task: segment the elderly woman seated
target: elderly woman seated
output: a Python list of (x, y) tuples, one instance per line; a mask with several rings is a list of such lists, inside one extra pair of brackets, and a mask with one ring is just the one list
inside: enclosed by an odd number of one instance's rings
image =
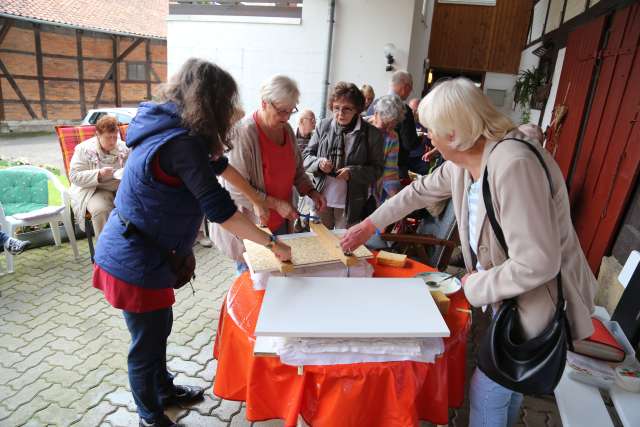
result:
[[(114, 200), (116, 191), (120, 182), (114, 175), (118, 169), (122, 169), (129, 154), (129, 150), (119, 136), (116, 118), (112, 116), (104, 116), (96, 123), (96, 135), (76, 146), (74, 153), (71, 160), (69, 176), (71, 184), (70, 191), (74, 214), (77, 219), (84, 218), (86, 211), (90, 213), (94, 231), (97, 239), (105, 225), (109, 215), (114, 206)], [(84, 230), (84, 221), (79, 220), (79, 227)]]
[[(239, 122), (236, 126), (232, 140), (233, 148), (228, 155), (229, 161), (248, 182), (266, 198), (266, 211), (259, 208), (254, 212), (253, 204), (237, 188), (225, 181), (225, 186), (240, 209), (256, 222), (267, 226), (274, 235), (287, 233), (289, 229), (287, 221), (295, 219), (297, 214), (291, 203), (294, 186), (300, 195), (310, 197), (318, 210), (324, 209), (325, 199), (314, 187), (304, 170), (295, 134), (288, 122), (291, 115), (297, 111), (299, 92), (296, 82), (284, 75), (275, 75), (261, 86), (261, 103), (259, 109)], [(242, 258), (244, 247), (241, 240), (214, 224), (213, 240), (216, 246), (236, 262), (237, 272), (242, 271), (245, 267)]]
[(378, 102), (374, 105), (374, 114), (371, 118), (370, 122), (382, 132), (384, 143), (384, 167), (382, 176), (375, 185), (374, 194), (378, 205), (399, 192), (401, 188), (398, 165), (399, 142), (398, 135), (394, 129), (404, 116), (404, 108), (401, 99), (396, 95), (386, 95), (379, 98)]
[(333, 112), (333, 116), (322, 120), (315, 129), (304, 155), (304, 164), (308, 173), (313, 174), (316, 188), (326, 196), (328, 209), (319, 213), (324, 225), (329, 228), (345, 228), (361, 220), (369, 194), (370, 185), (376, 182), (382, 175), (384, 159), (382, 134), (378, 129), (361, 118), (360, 113), (364, 110), (365, 100), (361, 91), (352, 83), (338, 82), (332, 92), (329, 101), (329, 107)]

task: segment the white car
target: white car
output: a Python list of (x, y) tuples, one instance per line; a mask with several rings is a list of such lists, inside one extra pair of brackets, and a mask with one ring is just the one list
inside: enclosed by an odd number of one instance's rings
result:
[(100, 108), (98, 109), (92, 109), (88, 111), (81, 124), (86, 125), (95, 125), (100, 118), (105, 115), (110, 115), (115, 117), (120, 124), (128, 124), (133, 118), (137, 112), (137, 108)]

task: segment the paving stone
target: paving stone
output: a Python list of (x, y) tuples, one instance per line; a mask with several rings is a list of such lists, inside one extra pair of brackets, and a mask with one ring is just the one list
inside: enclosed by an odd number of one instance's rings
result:
[(63, 426), (67, 426), (81, 418), (81, 414), (76, 413), (73, 409), (60, 407), (59, 405), (54, 403), (34, 414), (34, 417), (38, 420), (42, 421), (42, 425)]
[(210, 415), (216, 407), (217, 408), (221, 403), (221, 400), (213, 395), (212, 394), (210, 389), (205, 391), (204, 400), (193, 405), (189, 406), (189, 409), (194, 410), (203, 415)]
[(20, 390), (28, 385), (33, 383), (52, 368), (46, 363), (42, 363), (37, 366), (23, 373), (15, 371), (18, 375), (17, 377), (7, 382), (6, 384), (16, 391)]
[(52, 386), (52, 385), (45, 382), (34, 382), (17, 391), (3, 400), (2, 404), (11, 410), (15, 410), (21, 406), (28, 404), (27, 406), (31, 406), (31, 402), (38, 394)]
[(88, 371), (83, 370), (83, 374), (86, 372), (85, 376), (70, 384), (79, 389), (84, 390), (89, 389), (95, 387), (103, 381), (108, 375), (113, 375), (116, 371), (111, 368), (107, 366), (100, 366), (94, 370)]
[(180, 420), (178, 419), (183, 418), (190, 412), (190, 408), (182, 408), (178, 406), (173, 406), (165, 409), (165, 415), (167, 415), (170, 419), (175, 420)]
[(83, 333), (76, 328), (75, 328), (64, 326), (58, 326), (51, 332), (58, 337), (73, 340)]
[(93, 388), (82, 390), (83, 395), (80, 392), (74, 393), (77, 400), (73, 402), (71, 406), (79, 413), (84, 413), (87, 409), (97, 406), (102, 400), (106, 401), (106, 395), (117, 389), (117, 386), (106, 383), (101, 383)]
[(180, 372), (184, 373), (189, 376), (195, 376), (198, 371), (202, 370), (202, 366), (195, 362), (179, 359), (181, 358), (174, 358), (169, 361), (167, 365), (169, 370), (173, 372)]
[(2, 348), (0, 348), (0, 365), (5, 368), (9, 368), (13, 366), (24, 359), (19, 353)]
[(60, 406), (66, 408), (70, 407), (71, 405), (77, 398), (76, 390), (71, 389), (67, 386), (64, 386), (60, 384), (53, 384), (51, 387), (41, 392), (39, 396), (46, 400), (50, 402), (55, 403)]
[(189, 360), (193, 358), (197, 354), (198, 350), (196, 350), (188, 346), (184, 345), (177, 345), (170, 343), (167, 347), (167, 358), (177, 357), (183, 360)]
[(228, 400), (222, 400), (219, 406), (218, 406), (213, 410), (212, 414), (225, 421), (230, 421), (232, 416), (240, 411), (241, 404), (242, 403)]
[(120, 407), (114, 412), (108, 415), (105, 419), (105, 421), (110, 423), (113, 427), (137, 427), (139, 423), (139, 417), (135, 411), (128, 411), (125, 407)]
[(28, 342), (28, 344), (21, 347), (16, 351), (24, 357), (26, 357), (32, 354), (45, 347), (49, 347), (50, 348), (49, 344), (56, 341), (57, 337), (47, 333), (46, 334)]
[(200, 364), (204, 366), (213, 359), (213, 342), (211, 345), (207, 345), (203, 346), (201, 350), (193, 357), (192, 356), (191, 360)]
[(24, 341), (22, 338), (18, 338), (10, 335), (4, 335), (0, 343), (0, 348), (9, 352), (12, 352), (23, 346), (24, 346)]
[(76, 356), (72, 354), (67, 354), (60, 352), (58, 352), (47, 358), (47, 360), (51, 365), (56, 366), (60, 366), (68, 370), (74, 370), (72, 369), (82, 363), (82, 360)]
[(17, 312), (19, 311), (12, 311), (3, 317), (3, 322), (14, 322), (20, 324), (20, 323), (25, 324), (32, 320), (33, 318), (32, 314)]
[(226, 427), (228, 423), (217, 418), (213, 416), (206, 416), (194, 411), (191, 411), (183, 418), (179, 420), (183, 425), (191, 427)]
[(212, 349), (212, 344), (215, 337), (212, 333), (212, 330), (205, 328), (205, 330), (198, 332), (193, 339), (186, 344), (193, 348), (199, 350), (206, 346), (210, 346)]
[(210, 382), (212, 383), (215, 377), (216, 372), (217, 368), (217, 360), (213, 359), (212, 360), (208, 362), (203, 370), (199, 374), (199, 376), (205, 380)]
[(181, 385), (188, 385), (202, 387), (207, 391), (213, 387), (212, 382), (203, 379), (199, 377), (189, 377), (182, 373), (178, 373), (174, 379), (174, 384)]
[[(7, 383), (22, 375), (23, 374), (13, 369), (4, 367), (0, 365), (0, 383)], [(0, 399), (0, 403), (1, 401), (3, 399)]]
[(246, 419), (246, 409), (243, 405), (239, 413), (233, 415), (231, 420), (230, 427), (252, 427), (252, 423)]
[(105, 359), (102, 365), (110, 367), (115, 370), (126, 369), (127, 363), (127, 352), (117, 352), (115, 353), (111, 353)]
[(36, 397), (28, 402), (30, 404), (25, 404), (20, 406), (14, 410), (12, 410), (9, 416), (0, 420), (0, 425), (5, 426), (20, 426), (24, 424), (28, 421), (34, 418), (34, 414), (52, 404), (39, 397)]
[(31, 354), (19, 362), (13, 365), (12, 367), (20, 372), (24, 372), (29, 369), (36, 367), (40, 365), (44, 359), (47, 359), (55, 354), (51, 349), (47, 348), (43, 348)]
[(34, 328), (29, 330), (29, 332), (22, 335), (22, 339), (26, 341), (32, 341), (37, 338), (44, 336), (45, 334), (49, 334), (50, 332), (58, 327), (55, 323), (46, 322), (41, 324)]
[(106, 416), (116, 411), (118, 408), (111, 405), (109, 402), (103, 401), (98, 405), (94, 407), (90, 408), (84, 413), (80, 419), (72, 425), (80, 427), (91, 426), (98, 426), (102, 425), (102, 421), (104, 420)]
[(62, 367), (54, 366), (42, 376), (49, 382), (52, 383), (58, 383), (63, 385), (67, 384), (71, 385), (83, 378), (82, 374), (74, 370), (67, 370)]
[(125, 387), (125, 385), (128, 385), (128, 378), (127, 373), (125, 369), (126, 365), (120, 370), (115, 372), (105, 377), (104, 381), (117, 386)]
[[(60, 325), (67, 326), (72, 328), (79, 324), (83, 322), (83, 319), (77, 316), (73, 316), (66, 312), (62, 312), (50, 320)], [(68, 296), (64, 298), (66, 299), (68, 297)]]
[(132, 393), (124, 388), (117, 388), (116, 390), (108, 394), (105, 398), (110, 401), (113, 405), (118, 406), (122, 406), (127, 407), (129, 411), (134, 412), (136, 411), (136, 406)]

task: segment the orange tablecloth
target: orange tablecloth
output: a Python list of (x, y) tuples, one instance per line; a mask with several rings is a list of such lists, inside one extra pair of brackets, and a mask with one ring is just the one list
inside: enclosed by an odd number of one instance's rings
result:
[[(264, 293), (253, 289), (250, 277), (246, 272), (234, 282), (223, 304), (213, 353), (218, 362), (213, 393), (227, 400), (246, 401), (248, 419), (253, 422), (277, 418), (285, 420), (285, 426), (294, 426), (300, 414), (309, 425), (334, 427), (347, 426), (415, 426), (420, 419), (439, 424), (447, 424), (449, 407), (459, 407), (463, 401), (465, 372), (466, 340), (469, 327), (469, 314), (456, 309), (469, 307), (462, 291), (453, 295), (449, 312), (445, 319), (452, 335), (445, 339), (445, 353), (432, 364), (407, 361), (366, 363), (326, 366), (305, 366), (302, 375), (298, 375), (298, 368), (281, 364), (277, 357), (254, 357), (253, 350), (255, 339), (253, 335)], [(405, 269), (378, 265), (372, 260), (375, 277), (412, 277), (419, 272), (434, 270), (426, 265), (410, 261)]]

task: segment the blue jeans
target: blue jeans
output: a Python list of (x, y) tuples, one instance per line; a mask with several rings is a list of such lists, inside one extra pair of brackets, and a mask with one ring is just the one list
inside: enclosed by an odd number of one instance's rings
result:
[(131, 335), (131, 343), (128, 355), (128, 376), (131, 389), (138, 411), (139, 416), (147, 421), (152, 421), (160, 417), (164, 414), (162, 399), (174, 394), (173, 376), (167, 371), (166, 362), (166, 354), (167, 340), (172, 328), (173, 318), (172, 307), (163, 309), (142, 313), (136, 313), (123, 311), (124, 318)]
[(10, 236), (4, 232), (0, 230), (0, 247), (2, 247), (7, 240), (8, 240)]
[(496, 383), (485, 375), (480, 369), (476, 368), (471, 380), (470, 389), (470, 412), (469, 427), (510, 427), (514, 425), (518, 419), (520, 408), (523, 398), (522, 394), (508, 389)]

